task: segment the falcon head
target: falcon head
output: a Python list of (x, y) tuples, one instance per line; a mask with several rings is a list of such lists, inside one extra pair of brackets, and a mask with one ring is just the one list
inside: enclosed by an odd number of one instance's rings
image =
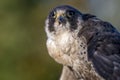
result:
[(45, 26), (48, 37), (51, 35), (54, 36), (52, 35), (57, 35), (63, 33), (67, 31), (72, 32), (80, 29), (82, 27), (80, 25), (83, 20), (82, 19), (82, 13), (80, 12), (76, 9), (70, 6), (66, 5), (61, 5), (63, 6), (59, 6), (53, 9), (49, 14), (46, 20), (46, 28)]

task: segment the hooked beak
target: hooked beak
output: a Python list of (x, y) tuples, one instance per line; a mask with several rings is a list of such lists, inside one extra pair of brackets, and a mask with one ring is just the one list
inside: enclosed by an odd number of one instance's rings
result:
[(65, 24), (66, 23), (65, 16), (62, 14), (57, 14), (56, 19), (57, 23), (61, 24)]

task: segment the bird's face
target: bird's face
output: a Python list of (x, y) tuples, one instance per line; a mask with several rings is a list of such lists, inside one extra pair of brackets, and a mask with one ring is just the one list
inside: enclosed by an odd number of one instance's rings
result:
[(78, 29), (78, 26), (79, 28), (82, 21), (82, 17), (81, 19), (82, 14), (76, 9), (72, 7), (65, 5), (63, 6), (59, 6), (53, 9), (48, 16), (46, 22), (46, 31), (48, 35), (52, 34), (63, 33), (66, 31), (71, 31), (72, 32)]

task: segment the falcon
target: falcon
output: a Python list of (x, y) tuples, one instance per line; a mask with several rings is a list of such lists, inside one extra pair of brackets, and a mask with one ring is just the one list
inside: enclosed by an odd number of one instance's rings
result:
[(62, 6), (58, 6), (52, 9), (47, 18), (45, 24), (45, 31), (47, 35), (47, 39), (46, 43), (49, 54), (56, 62), (63, 65), (63, 69), (62, 74), (60, 80), (120, 80), (120, 34), (117, 29), (108, 22), (102, 20), (93, 15), (84, 13), (82, 13), (78, 10), (68, 5), (60, 5)]

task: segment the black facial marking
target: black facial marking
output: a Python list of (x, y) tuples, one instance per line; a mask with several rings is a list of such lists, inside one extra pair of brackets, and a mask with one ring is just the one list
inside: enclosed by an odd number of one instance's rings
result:
[(79, 15), (80, 15), (82, 14), (78, 13), (78, 10), (74, 9), (73, 10), (69, 9), (66, 11), (66, 17), (69, 23), (70, 23), (70, 28), (72, 32), (73, 30), (77, 29), (78, 25), (76, 24), (78, 23), (77, 20)]
[(55, 30), (53, 26), (53, 24), (55, 20), (51, 20), (51, 22), (50, 20), (48, 24), (49, 24), (48, 30), (49, 28), (50, 33), (51, 32)]
[(48, 17), (49, 19), (49, 21), (48, 26), (49, 24), (48, 28), (50, 32), (55, 31), (54, 26), (55, 19), (54, 16), (55, 16), (54, 11), (51, 11)]
[(62, 21), (61, 24), (65, 25), (67, 21), (70, 25), (71, 26), (69, 26), (71, 31), (75, 30), (76, 28), (77, 30), (78, 24), (77, 26), (78, 21), (77, 23), (78, 16), (79, 17), (83, 14), (81, 13), (76, 9), (70, 6), (66, 5), (61, 5), (63, 6), (59, 6), (53, 9), (50, 13), (48, 17), (49, 21), (49, 25), (48, 23), (49, 27), (49, 30), (50, 32), (55, 31), (54, 25), (55, 19), (54, 15), (55, 17), (55, 12), (58, 10), (64, 10), (65, 11), (65, 15), (64, 17), (65, 19), (60, 20)]

